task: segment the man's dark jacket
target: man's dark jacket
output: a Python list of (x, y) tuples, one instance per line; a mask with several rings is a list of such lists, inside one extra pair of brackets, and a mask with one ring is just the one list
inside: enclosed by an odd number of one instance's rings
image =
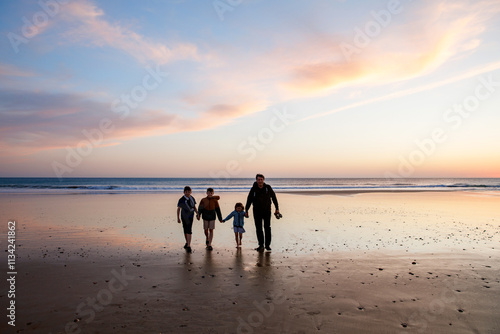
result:
[(261, 212), (271, 212), (271, 200), (274, 204), (277, 211), (279, 207), (275, 192), (271, 187), (271, 186), (265, 183), (262, 188), (259, 188), (257, 182), (254, 183), (248, 195), (245, 210), (247, 213), (253, 203), (253, 210)]

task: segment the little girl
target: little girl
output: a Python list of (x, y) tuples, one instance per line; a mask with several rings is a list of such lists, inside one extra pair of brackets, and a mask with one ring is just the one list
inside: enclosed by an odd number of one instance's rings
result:
[(237, 248), (241, 247), (241, 245), (242, 235), (245, 231), (243, 227), (244, 223), (244, 215), (245, 217), (244, 207), (242, 203), (239, 202), (235, 204), (235, 210), (228, 215), (222, 222), (224, 222), (228, 220), (232, 217), (234, 217), (233, 221), (233, 225), (237, 247)]

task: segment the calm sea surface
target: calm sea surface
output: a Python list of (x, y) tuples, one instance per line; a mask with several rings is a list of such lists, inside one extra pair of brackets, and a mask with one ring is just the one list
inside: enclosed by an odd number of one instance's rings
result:
[[(56, 178), (0, 178), (0, 193), (144, 193), (181, 192), (186, 185), (190, 186), (194, 192), (204, 192), (207, 187), (212, 187), (217, 192), (233, 192), (248, 191), (254, 182), (253, 178), (220, 179), (208, 178), (65, 178), (60, 180)], [(491, 191), (500, 191), (500, 178), (412, 178), (404, 179), (368, 178), (270, 178), (265, 181), (277, 191), (281, 191), (346, 190), (431, 190), (437, 191), (456, 190)]]

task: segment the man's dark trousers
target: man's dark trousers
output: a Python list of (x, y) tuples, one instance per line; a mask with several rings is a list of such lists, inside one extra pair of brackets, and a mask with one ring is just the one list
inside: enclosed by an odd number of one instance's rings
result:
[[(258, 211), (254, 210), (253, 212), (255, 223), (256, 231), (259, 247), (263, 247), (265, 244), (265, 247), (269, 247), (271, 243), (271, 211)], [(262, 222), (264, 222), (264, 233), (262, 229)], [(264, 234), (265, 232), (265, 243), (264, 240)]]

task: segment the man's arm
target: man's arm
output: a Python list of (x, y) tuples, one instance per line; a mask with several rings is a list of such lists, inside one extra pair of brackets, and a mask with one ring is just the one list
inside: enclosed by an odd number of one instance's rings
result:
[(248, 218), (249, 218), (248, 210), (252, 204), (253, 200), (252, 191), (253, 191), (253, 187), (252, 187), (247, 197), (247, 201), (245, 207), (245, 217)]
[(181, 208), (179, 207), (177, 207), (177, 219), (178, 223), (181, 223), (180, 216), (179, 216)]
[(249, 192), (248, 196), (247, 197), (246, 206), (245, 204), (245, 209), (244, 211), (248, 213), (248, 211), (251, 205), (252, 205), (253, 199), (252, 193), (253, 189), (253, 187)]
[(271, 186), (269, 186), (269, 188), (271, 196), (272, 201), (274, 204), (276, 212), (279, 212), (279, 206), (277, 198), (275, 193)]

